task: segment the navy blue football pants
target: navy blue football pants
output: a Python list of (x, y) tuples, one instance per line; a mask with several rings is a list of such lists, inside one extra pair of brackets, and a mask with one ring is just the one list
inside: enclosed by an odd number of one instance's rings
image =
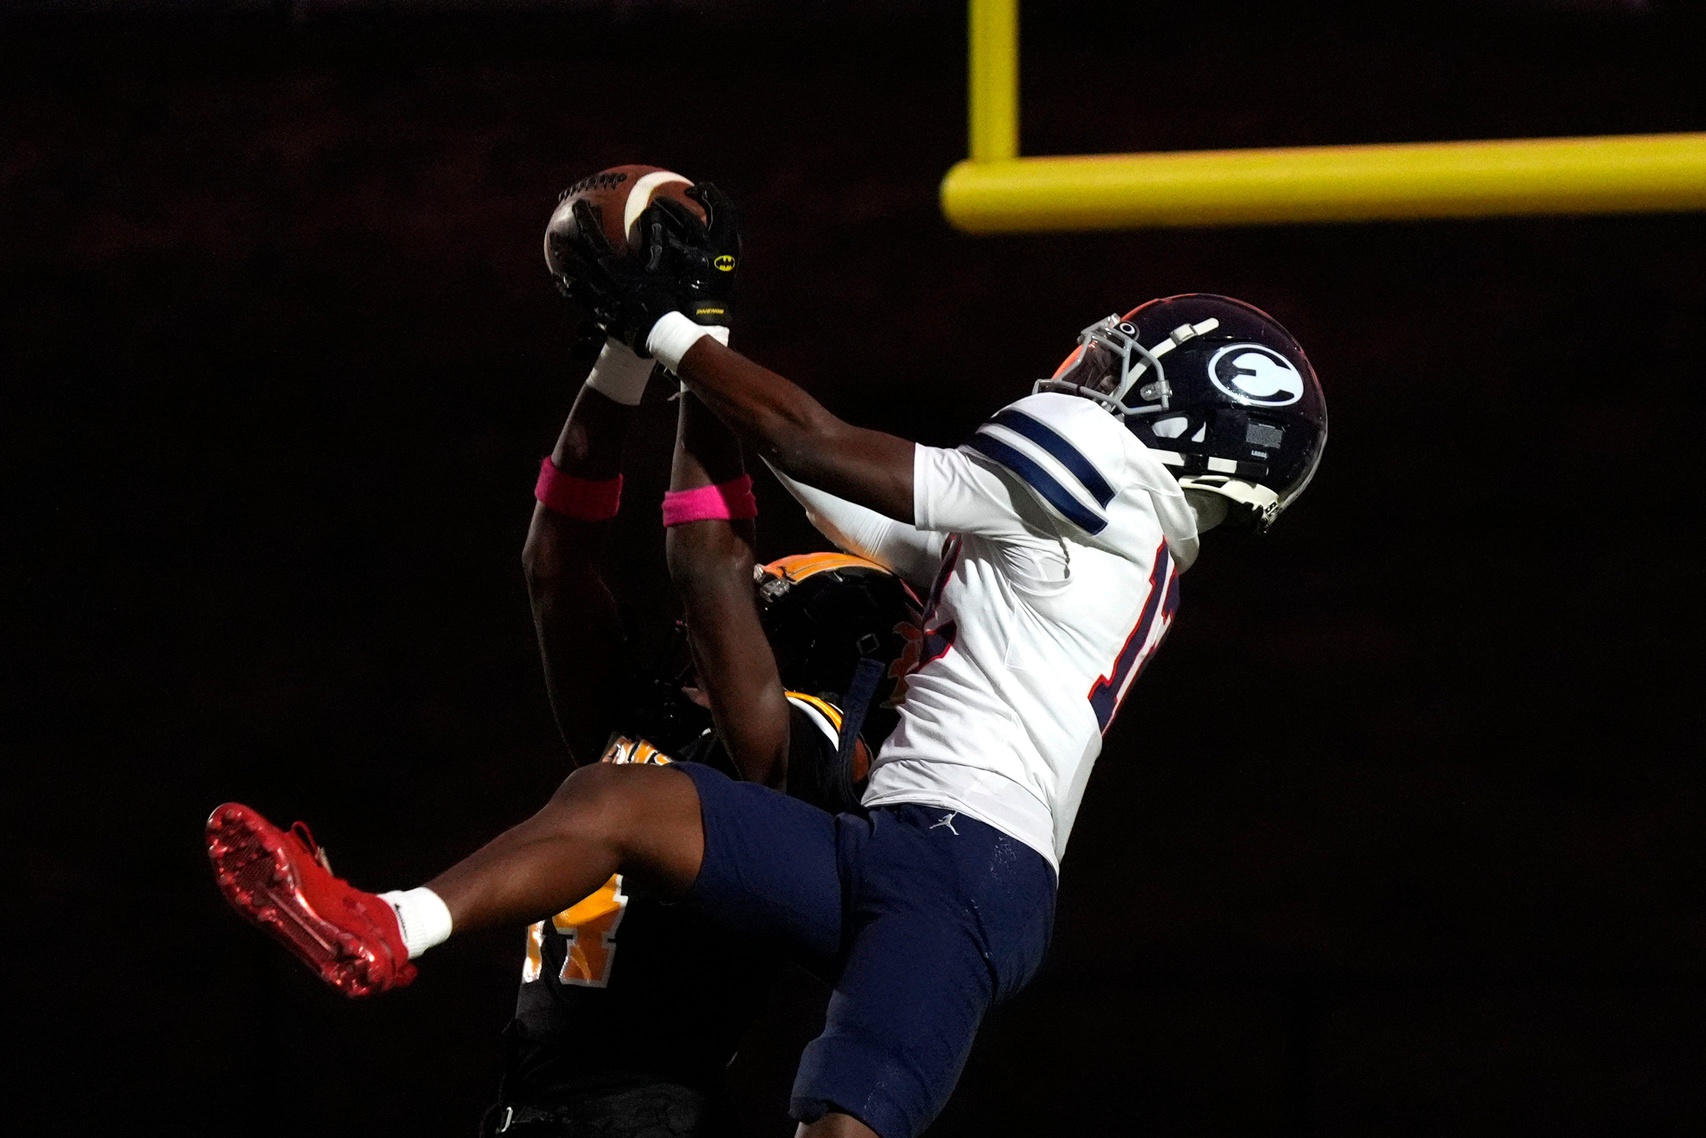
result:
[(807, 1123), (830, 1111), (849, 1113), (886, 1138), (913, 1138), (939, 1114), (962, 1070), (981, 1020), (990, 1007), (1017, 992), (1033, 977), (1045, 953), (1051, 928), (1056, 884), (1053, 870), (1037, 851), (987, 825), (944, 808), (912, 804), (874, 808), (867, 817), (826, 812), (755, 784), (734, 781), (706, 765), (684, 763), (674, 767), (693, 778), (699, 791), (706, 844), (703, 864), (687, 900), (745, 934), (777, 939), (835, 979), (825, 1031), (804, 1051), (792, 1093), (791, 1115)]

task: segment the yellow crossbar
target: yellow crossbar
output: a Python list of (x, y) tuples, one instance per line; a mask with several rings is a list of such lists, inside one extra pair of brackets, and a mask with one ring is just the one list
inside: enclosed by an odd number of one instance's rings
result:
[(973, 233), (1075, 230), (1144, 227), (1687, 210), (1706, 209), (1706, 133), (1368, 146), (1350, 146), (1042, 158), (955, 164), (941, 184), (942, 209), (954, 226)]
[(1356, 221), (1539, 214), (1583, 214), (1706, 209), (1706, 133), (1019, 158), (1017, 119), (1018, 0), (970, 0), (970, 159), (954, 165), (941, 184), (941, 209), (954, 226), (975, 233), (1113, 229), (1138, 227)]

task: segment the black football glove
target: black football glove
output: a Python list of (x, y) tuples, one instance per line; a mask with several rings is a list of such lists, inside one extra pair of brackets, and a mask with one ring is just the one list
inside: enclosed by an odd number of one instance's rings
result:
[(640, 225), (642, 239), (638, 257), (616, 252), (603, 232), (600, 209), (582, 200), (572, 207), (577, 231), (570, 244), (563, 273), (558, 277), (559, 290), (608, 334), (645, 357), (645, 340), (658, 319), (678, 307), (678, 290), (672, 277), (660, 270), (664, 245), (648, 231), (658, 227), (643, 216)]
[(658, 318), (677, 310), (702, 324), (727, 324), (739, 253), (739, 240), (732, 203), (711, 185), (690, 187), (688, 192), (705, 206), (710, 221), (702, 222), (680, 203), (666, 198), (655, 202), (638, 219), (639, 247), (632, 256), (616, 253), (603, 233), (597, 208), (583, 201), (573, 206), (577, 232), (570, 246), (569, 264), (558, 280), (560, 291), (614, 337), (645, 358), (645, 343)]
[(701, 221), (690, 209), (672, 198), (657, 199), (642, 218), (656, 211), (653, 221), (662, 221), (662, 226), (647, 229), (663, 249), (662, 263), (677, 280), (685, 303), (681, 310), (699, 324), (729, 326), (732, 301), (740, 257), (740, 242), (735, 207), (730, 199), (709, 182), (692, 185), (684, 192), (702, 206), (707, 220)]

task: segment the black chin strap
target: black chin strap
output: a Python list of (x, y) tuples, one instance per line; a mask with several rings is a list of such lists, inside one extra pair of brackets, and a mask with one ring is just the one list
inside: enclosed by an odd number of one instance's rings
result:
[(856, 667), (842, 706), (842, 720), (839, 735), (838, 760), (837, 765), (842, 777), (848, 782), (848, 792), (852, 791), (850, 774), (860, 730), (866, 717), (879, 684), (888, 666), (883, 660), (867, 657), (860, 660)]

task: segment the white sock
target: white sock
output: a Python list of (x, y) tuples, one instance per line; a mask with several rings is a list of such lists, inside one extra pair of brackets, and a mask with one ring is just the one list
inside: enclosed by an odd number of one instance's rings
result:
[(406, 891), (395, 891), (379, 894), (380, 898), (388, 903), (396, 914), (404, 943), (411, 961), (429, 948), (445, 942), (452, 933), (452, 920), (450, 912), (441, 898), (428, 888), (421, 887)]
[(629, 406), (636, 406), (641, 403), (653, 366), (653, 360), (640, 358), (624, 345), (614, 340), (608, 340), (586, 381), (586, 385), (617, 402)]

